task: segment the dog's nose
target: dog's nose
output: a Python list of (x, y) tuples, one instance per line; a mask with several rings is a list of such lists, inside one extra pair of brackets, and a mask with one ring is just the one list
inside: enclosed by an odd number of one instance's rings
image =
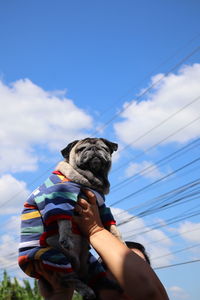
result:
[(96, 146), (92, 146), (91, 149), (91, 150), (95, 151), (96, 150)]

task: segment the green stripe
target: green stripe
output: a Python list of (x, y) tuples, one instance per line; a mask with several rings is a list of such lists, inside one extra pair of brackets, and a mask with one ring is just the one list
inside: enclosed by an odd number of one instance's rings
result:
[(24, 235), (29, 235), (31, 233), (41, 233), (41, 235), (44, 231), (43, 226), (35, 226), (33, 227), (26, 227), (21, 229), (21, 234)]
[(60, 259), (63, 259), (64, 254), (62, 253), (58, 253), (60, 254), (50, 256), (49, 260), (53, 263), (58, 263), (62, 260)]
[(54, 184), (49, 178), (44, 182), (46, 183), (44, 183), (47, 188), (53, 186)]
[(48, 194), (44, 194), (40, 196), (38, 196), (35, 198), (35, 202), (37, 203), (41, 203), (42, 202), (46, 199), (54, 199), (58, 197), (62, 197), (62, 198), (70, 200), (77, 201), (77, 195), (76, 193), (68, 192), (55, 192)]

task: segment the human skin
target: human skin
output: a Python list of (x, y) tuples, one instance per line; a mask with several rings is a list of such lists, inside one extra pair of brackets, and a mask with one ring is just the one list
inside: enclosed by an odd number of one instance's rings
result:
[[(131, 298), (127, 296), (124, 292), (121, 292), (117, 290), (111, 289), (101, 289), (99, 292), (99, 299), (102, 300), (131, 300)], [(144, 254), (138, 249), (136, 248), (130, 248), (129, 246), (129, 249), (138, 255), (143, 259), (146, 261)], [(114, 280), (115, 282), (115, 279), (112, 274), (108, 269), (106, 272), (106, 274), (107, 278), (113, 281)]]
[[(126, 247), (126, 246), (103, 227), (99, 214), (95, 196), (90, 190), (83, 190), (88, 200), (80, 198), (75, 209), (79, 213), (79, 217), (74, 217), (74, 220), (78, 225), (83, 234), (88, 238), (89, 242), (99, 254), (114, 277), (123, 289), (125, 293), (130, 299), (139, 300), (164, 300), (169, 299), (163, 286), (156, 274), (148, 264), (135, 253)], [(110, 250), (114, 248), (114, 252)]]

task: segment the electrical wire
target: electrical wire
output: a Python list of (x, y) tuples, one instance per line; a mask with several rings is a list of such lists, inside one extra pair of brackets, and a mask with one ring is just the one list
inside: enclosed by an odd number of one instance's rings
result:
[[(146, 167), (140, 171), (126, 179), (118, 183), (111, 188), (111, 191), (114, 192), (120, 188), (120, 189), (131, 181), (132, 182), (139, 178), (141, 176), (148, 175), (146, 174), (150, 173), (159, 166), (159, 167), (164, 165), (172, 160), (174, 160), (177, 156), (179, 157), (184, 154), (191, 150), (199, 145), (200, 144), (194, 145), (200, 141), (200, 138), (199, 138), (184, 146), (179, 149), (160, 159), (153, 164), (149, 165), (151, 166)], [(185, 149), (185, 153), (184, 151)]]
[(192, 260), (179, 263), (168, 265), (157, 267), (154, 268), (154, 270), (165, 269), (166, 268), (178, 266), (192, 263), (200, 262), (200, 259), (195, 259), (197, 260)]
[(151, 262), (153, 259), (153, 261), (161, 258), (175, 254), (186, 251), (187, 250), (195, 248), (200, 246), (200, 243), (197, 244), (183, 248), (177, 250), (170, 253), (167, 253), (159, 256), (153, 257), (151, 257)]
[[(135, 101), (139, 100), (151, 90), (157, 86), (162, 80), (172, 72), (175, 70), (186, 61), (200, 50), (200, 47), (198, 46), (191, 52), (183, 58), (174, 66), (169, 70), (160, 78), (151, 85), (146, 89), (138, 96), (136, 97)], [(111, 118), (106, 122), (97, 130), (93, 132), (91, 136), (94, 136), (99, 133), (98, 132), (103, 130), (104, 129), (114, 120), (125, 111), (132, 105), (133, 101), (132, 101), (124, 107)]]
[(173, 171), (149, 184), (141, 188), (136, 191), (135, 191), (120, 199), (111, 204), (110, 207), (112, 207), (140, 193), (145, 190), (146, 190), (165, 179), (177, 173), (190, 166), (194, 164), (200, 160), (200, 157), (199, 157), (195, 159)]
[[(119, 97), (116, 102), (118, 102), (128, 95), (132, 92), (133, 88), (135, 88), (140, 84), (144, 82), (144, 80), (148, 79), (151, 76), (161, 67), (163, 66), (169, 61), (173, 58), (183, 49), (192, 42), (200, 37), (200, 33), (199, 33), (196, 35), (188, 41), (181, 47), (177, 49), (174, 53), (167, 58), (156, 67), (143, 78), (142, 79), (141, 81), (134, 85), (134, 87), (133, 87), (126, 92), (123, 96)], [(103, 111), (100, 114), (98, 118), (100, 119), (103, 115), (111, 109), (113, 108), (113, 103), (112, 105), (108, 107)]]

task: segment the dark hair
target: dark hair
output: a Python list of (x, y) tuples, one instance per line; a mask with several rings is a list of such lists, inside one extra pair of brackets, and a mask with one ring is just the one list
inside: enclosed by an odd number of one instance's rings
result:
[(125, 241), (125, 243), (129, 249), (134, 249), (132, 248), (140, 250), (143, 254), (145, 258), (145, 259), (149, 265), (151, 264), (150, 261), (149, 256), (147, 255), (145, 247), (141, 244), (136, 242), (130, 241)]
[[(134, 249), (132, 248), (140, 250), (143, 254), (147, 263), (150, 265), (151, 265), (150, 260), (145, 248), (142, 244), (135, 242), (129, 241), (125, 241), (126, 246), (130, 249)], [(101, 263), (105, 270), (107, 270), (108, 269), (106, 265), (101, 258), (100, 256), (98, 259), (99, 263)]]

